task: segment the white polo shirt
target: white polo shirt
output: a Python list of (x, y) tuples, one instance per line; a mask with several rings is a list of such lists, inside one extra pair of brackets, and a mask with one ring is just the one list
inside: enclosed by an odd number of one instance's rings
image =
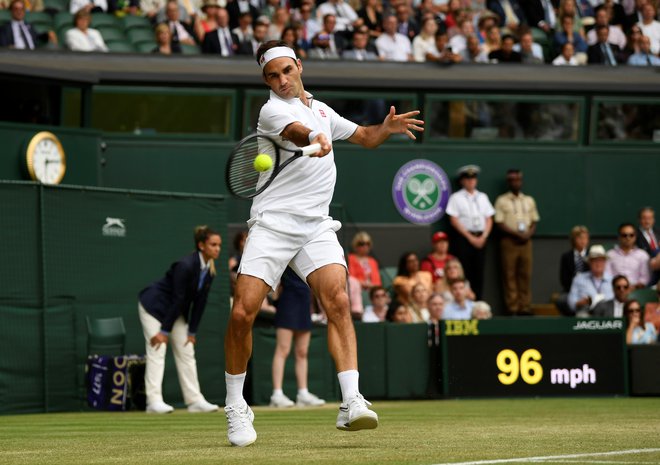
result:
[[(334, 162), (334, 153), (332, 149), (325, 157), (303, 157), (292, 162), (275, 178), (270, 186), (261, 194), (254, 198), (251, 211), (251, 218), (265, 211), (282, 212), (308, 217), (328, 216), (330, 203), (333, 195), (336, 178), (336, 168)], [(314, 99), (312, 95), (306, 92), (310, 107), (306, 106), (299, 98), (284, 100), (271, 90), (269, 101), (261, 108), (256, 133), (273, 137), (275, 141), (284, 147), (296, 150), (297, 146), (291, 142), (283, 140), (280, 135), (289, 124), (299, 122), (313, 131), (323, 132), (331, 141), (349, 139), (357, 129), (358, 125), (342, 117), (327, 105)], [(291, 155), (287, 152), (282, 152), (281, 156), (285, 159)]]
[(461, 189), (450, 196), (446, 210), (447, 214), (458, 219), (458, 220), (469, 232), (480, 232), (484, 231), (486, 218), (494, 215), (495, 211), (490, 201), (485, 193), (475, 190), (473, 194), (469, 194), (465, 189)]
[(402, 62), (407, 61), (412, 52), (412, 46), (410, 40), (405, 36), (399, 33), (395, 33), (393, 37), (384, 33), (376, 39), (375, 43), (380, 57), (388, 61), (398, 61)]

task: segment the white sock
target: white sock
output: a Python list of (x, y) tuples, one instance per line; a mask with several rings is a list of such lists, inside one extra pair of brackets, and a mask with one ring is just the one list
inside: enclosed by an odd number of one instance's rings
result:
[(281, 389), (274, 389), (272, 395), (275, 396), (280, 396), (284, 395), (283, 390)]
[(298, 389), (297, 395), (298, 393), (299, 397), (301, 395), (305, 395), (309, 394), (308, 388), (301, 388), (303, 389)]
[(359, 389), (358, 385), (359, 379), (359, 372), (356, 370), (349, 370), (338, 373), (338, 378), (342, 394), (343, 402), (346, 403), (348, 399), (355, 396), (359, 393)]
[(226, 388), (226, 399), (225, 403), (227, 406), (232, 405), (240, 404), (245, 402), (243, 396), (243, 389), (244, 383), (246, 376), (245, 372), (240, 374), (234, 375), (225, 372)]

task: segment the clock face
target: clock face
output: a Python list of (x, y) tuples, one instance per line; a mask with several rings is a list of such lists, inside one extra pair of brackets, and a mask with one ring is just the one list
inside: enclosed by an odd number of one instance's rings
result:
[(64, 152), (60, 143), (56, 136), (48, 132), (41, 132), (34, 136), (29, 144), (27, 152), (27, 159), (28, 171), (31, 178), (44, 184), (58, 184), (64, 176), (66, 168), (65, 157)]

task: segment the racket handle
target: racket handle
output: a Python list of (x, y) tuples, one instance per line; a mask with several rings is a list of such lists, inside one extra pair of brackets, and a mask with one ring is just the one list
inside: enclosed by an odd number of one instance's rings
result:
[(315, 143), (301, 148), (300, 150), (301, 150), (303, 156), (308, 156), (317, 152), (321, 149), (321, 145), (319, 143)]

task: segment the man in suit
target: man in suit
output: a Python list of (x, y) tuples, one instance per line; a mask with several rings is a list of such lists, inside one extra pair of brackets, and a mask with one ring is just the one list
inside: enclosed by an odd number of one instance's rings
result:
[(616, 45), (608, 43), (609, 33), (609, 25), (600, 25), (596, 27), (597, 42), (589, 47), (587, 51), (588, 59), (588, 64), (600, 64), (610, 66), (616, 66), (621, 63), (621, 49)]
[(555, 12), (555, 6), (551, 0), (527, 0), (522, 3), (523, 10), (527, 19), (529, 26), (538, 28), (542, 30), (547, 34), (556, 28), (557, 24), (557, 20)]
[(180, 12), (177, 0), (168, 0), (165, 8), (166, 22), (172, 34), (172, 42), (175, 43), (187, 45), (195, 45), (194, 34), (190, 26), (180, 21)]
[(259, 10), (254, 6), (247, 0), (235, 0), (227, 2), (226, 8), (229, 18), (229, 25), (231, 29), (238, 27), (240, 22), (240, 16), (245, 13), (249, 13), (252, 17), (252, 21), (254, 24), (259, 16)]
[(396, 15), (398, 23), (397, 30), (400, 34), (407, 36), (411, 41), (420, 33), (420, 29), (419, 25), (410, 15), (410, 6), (406, 3), (402, 3), (396, 6)]
[(377, 54), (372, 51), (367, 49), (368, 39), (368, 32), (361, 30), (357, 30), (353, 33), (352, 48), (343, 51), (341, 55), (343, 59), (357, 61), (375, 61), (379, 59)]
[(268, 24), (261, 22), (257, 22), (253, 27), (253, 34), (251, 38), (247, 40), (240, 43), (236, 52), (238, 55), (255, 56), (257, 51), (259, 47), (264, 41), (266, 37), (268, 29)]
[(11, 21), (0, 27), (0, 47), (8, 47), (18, 49), (34, 50), (40, 42), (51, 42), (57, 45), (57, 38), (53, 31), (42, 33), (38, 33), (33, 26), (24, 21), (25, 15), (25, 5), (23, 0), (13, 0), (10, 4), (9, 8), (11, 15)]
[(624, 305), (627, 299), (631, 289), (628, 279), (622, 275), (617, 275), (612, 280), (612, 286), (614, 294), (614, 298), (599, 302), (591, 311), (592, 316), (608, 318), (622, 318)]
[(495, 13), (499, 17), (500, 21), (498, 25), (500, 27), (506, 27), (515, 32), (522, 25), (527, 24), (527, 19), (524, 12), (519, 3), (518, 0), (487, 0), (487, 9)]
[(238, 49), (239, 44), (238, 37), (230, 31), (229, 24), (229, 17), (226, 9), (219, 7), (216, 19), (218, 25), (217, 29), (206, 34), (202, 46), (202, 52), (206, 54), (215, 54), (224, 57), (229, 57), (235, 55)]
[(333, 14), (328, 14), (323, 17), (323, 26), (321, 31), (315, 35), (312, 41), (312, 47), (309, 51), (309, 58), (328, 59), (334, 59), (339, 58), (345, 46), (344, 39), (342, 35), (336, 33), (336, 18)]
[(660, 246), (657, 239), (660, 238), (660, 234), (655, 228), (655, 217), (653, 208), (649, 207), (643, 207), (639, 212), (639, 223), (636, 242), (637, 247), (645, 251), (651, 257), (650, 264), (652, 275), (649, 285), (655, 285), (658, 281), (660, 277)]
[(589, 238), (589, 231), (585, 226), (579, 225), (572, 228), (570, 235), (572, 249), (562, 254), (560, 258), (560, 264), (559, 277), (562, 288), (562, 293), (560, 293), (555, 303), (560, 312), (566, 315), (571, 315), (572, 313), (568, 305), (568, 295), (573, 279), (576, 274), (587, 270), (586, 258), (588, 250)]

